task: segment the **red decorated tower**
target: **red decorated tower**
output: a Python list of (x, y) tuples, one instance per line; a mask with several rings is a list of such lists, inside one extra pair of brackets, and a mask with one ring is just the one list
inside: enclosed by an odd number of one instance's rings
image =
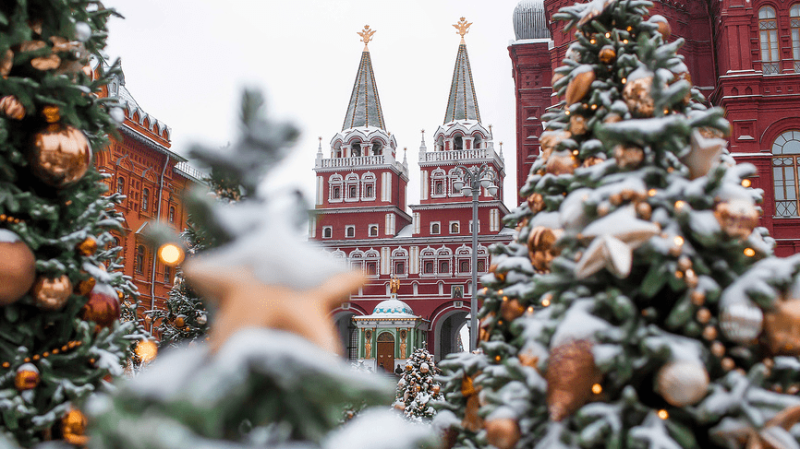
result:
[[(462, 39), (457, 55), (444, 122), (435, 132), (432, 150), (428, 151), (423, 137), (420, 149), (421, 203), (411, 206), (413, 217), (406, 212), (407, 161), (396, 161), (396, 139), (387, 132), (368, 49), (363, 51), (342, 131), (331, 140), (329, 157), (325, 158), (320, 144), (314, 169), (317, 175), (316, 204), (309, 234), (336, 256), (367, 276), (368, 282), (350, 301), (333, 313), (349, 358), (366, 360), (369, 365), (392, 370), (418, 347), (426, 347), (438, 358), (461, 349), (460, 334), (466, 322), (474, 289), (471, 284), (471, 200), (452, 186), (459, 177), (454, 169), (457, 165), (472, 166), (487, 163), (500, 183), (505, 175), (503, 159), (493, 149), (491, 130), (482, 125), (466, 46)], [(490, 244), (510, 241), (512, 231), (502, 226), (502, 218), (508, 211), (501, 201), (483, 190), (479, 199), (477, 270), (481, 275), (488, 272)], [(366, 27), (360, 34), (365, 42), (369, 42), (374, 31)]]
[[(758, 167), (758, 175), (749, 180), (752, 186), (764, 190), (763, 216), (761, 222), (777, 241), (776, 255), (785, 256), (800, 252), (800, 119), (796, 112), (800, 104), (800, 1), (748, 0), (690, 1), (660, 0), (655, 2), (651, 13), (664, 16), (672, 27), (671, 41), (681, 37), (686, 41), (679, 53), (683, 55), (694, 85), (706, 96), (711, 104), (724, 107), (732, 127), (729, 148), (738, 162), (748, 162)], [(514, 12), (515, 41), (509, 46), (517, 97), (517, 159), (519, 170), (516, 189), (521, 188), (539, 151), (539, 136), (542, 130), (541, 114), (560, 100), (551, 90), (552, 70), (560, 65), (572, 40), (572, 34), (562, 32), (563, 25), (549, 20), (561, 7), (572, 4), (574, 0), (522, 0)]]

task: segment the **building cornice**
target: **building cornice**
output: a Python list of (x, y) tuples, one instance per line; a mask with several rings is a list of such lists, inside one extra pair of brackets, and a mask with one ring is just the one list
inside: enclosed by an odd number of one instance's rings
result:
[[(472, 205), (472, 201), (464, 201), (466, 202), (450, 203), (418, 204), (412, 205), (409, 206), (413, 212), (427, 210), (454, 209), (463, 209), (467, 208), (471, 209)], [(478, 208), (484, 208), (497, 207), (506, 214), (510, 212), (504, 203), (498, 200), (493, 201), (482, 201), (478, 203)]]
[[(448, 236), (430, 236), (426, 237), (416, 236), (404, 236), (386, 237), (367, 239), (313, 239), (318, 245), (328, 248), (353, 247), (404, 246), (421, 246), (425, 245), (429, 246), (449, 244), (466, 244), (471, 245), (471, 235)], [(499, 234), (482, 234), (478, 236), (479, 243), (494, 242), (510, 242), (513, 238), (513, 234)]]
[(132, 138), (137, 141), (156, 151), (180, 162), (186, 162), (187, 159), (171, 151), (164, 146), (126, 125), (124, 125), (119, 128), (121, 132), (127, 136)]
[(409, 214), (393, 205), (387, 206), (365, 207), (350, 207), (328, 208), (319, 208), (310, 210), (310, 213), (314, 215), (341, 214), (360, 213), (378, 213), (393, 212), (410, 221), (411, 217)]

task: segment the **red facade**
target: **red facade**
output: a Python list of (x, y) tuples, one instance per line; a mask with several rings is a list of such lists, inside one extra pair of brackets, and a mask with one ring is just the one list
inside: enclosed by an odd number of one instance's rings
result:
[[(800, 106), (800, 2), (762, 0), (679, 1), (656, 1), (651, 13), (667, 17), (672, 29), (672, 39), (683, 38), (686, 42), (681, 51), (692, 76), (692, 81), (713, 105), (724, 107), (732, 127), (729, 148), (738, 162), (753, 163), (759, 170), (752, 180), (752, 187), (764, 190), (762, 223), (777, 241), (776, 254), (784, 257), (800, 251), (800, 182), (798, 178), (800, 163), (800, 115), (796, 112)], [(517, 180), (518, 191), (524, 183), (532, 163), (538, 153), (542, 111), (559, 101), (550, 88), (552, 70), (561, 64), (572, 36), (561, 31), (563, 24), (550, 22), (549, 18), (563, 6), (571, 4), (572, 0), (543, 0), (552, 40), (519, 40), (509, 46), (516, 88), (517, 104), (517, 158), (520, 169)]]
[(142, 236), (151, 220), (159, 220), (179, 232), (186, 227), (186, 213), (181, 202), (183, 192), (196, 178), (189, 173), (192, 169), (185, 164), (185, 159), (169, 150), (171, 129), (141, 109), (125, 87), (125, 79), (116, 78), (102, 89), (101, 96), (118, 97), (123, 108), (124, 120), (119, 129), (121, 140), (113, 138), (107, 150), (96, 153), (95, 163), (98, 170), (111, 175), (106, 181), (110, 192), (119, 193), (127, 197), (118, 208), (124, 217), (123, 225), (124, 233), (112, 231), (122, 249), (123, 266), (122, 272), (131, 278), (139, 291), (141, 304), (140, 312), (163, 307), (173, 284), (175, 270), (159, 262)]

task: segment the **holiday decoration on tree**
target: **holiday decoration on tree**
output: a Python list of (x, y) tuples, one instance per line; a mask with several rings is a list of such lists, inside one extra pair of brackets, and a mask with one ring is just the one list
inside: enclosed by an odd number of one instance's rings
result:
[[(774, 242), (759, 225), (761, 193), (745, 179), (757, 173), (751, 164), (736, 164), (724, 146), (730, 127), (721, 109), (707, 107), (678, 51), (684, 40), (674, 38), (665, 17), (647, 17), (651, 2), (643, 0), (591, 0), (564, 7), (551, 16), (575, 32), (562, 66), (555, 71), (553, 88), (561, 102), (543, 116), (542, 150), (520, 194), (529, 199), (505, 218), (518, 232), (510, 244), (492, 246), (492, 270), (481, 278), (480, 354), (455, 354), (440, 362), (445, 400), (436, 420), (446, 431), (449, 447), (563, 449), (654, 448), (663, 449), (800, 448), (800, 363), (800, 255), (781, 260), (771, 255)], [(554, 170), (553, 156), (575, 158), (575, 170)]]
[[(192, 192), (187, 199), (197, 229), (202, 229), (219, 244), (190, 258), (183, 266), (186, 279), (206, 302), (218, 304), (208, 341), (163, 353), (146, 370), (110, 396), (89, 405), (89, 434), (96, 447), (223, 447), (326, 448), (360, 447), (396, 449), (433, 448), (436, 444), (430, 431), (406, 422), (385, 408), (392, 395), (391, 383), (383, 376), (352, 371), (337, 355), (339, 339), (328, 314), (363, 283), (363, 274), (356, 273), (301, 237), (307, 207), (295, 196), (268, 196), (255, 190), (265, 173), (285, 156), (287, 147), (298, 134), (293, 126), (267, 121), (259, 110), (262, 102), (259, 94), (246, 92), (242, 105), (243, 137), (222, 156), (218, 150), (195, 148), (195, 159), (217, 169), (224, 167), (241, 180), (242, 201), (218, 202), (205, 191)], [(362, 403), (370, 406), (342, 425), (342, 414), (346, 407)], [(136, 354), (141, 357), (149, 345), (139, 344)], [(182, 317), (185, 325), (192, 318)]]
[(434, 357), (424, 347), (416, 350), (408, 359), (405, 369), (396, 387), (396, 398), (393, 408), (402, 411), (406, 418), (412, 421), (418, 422), (429, 421), (437, 414), (432, 402), (444, 399), (440, 394), (441, 386), (435, 379), (438, 371), (434, 362)]
[[(134, 323), (119, 323), (119, 291), (131, 298), (136, 288), (119, 272), (118, 253), (111, 231), (122, 232), (121, 214), (113, 209), (122, 200), (118, 194), (107, 195), (107, 185), (92, 164), (93, 153), (104, 150), (116, 125), (106, 109), (117, 105), (96, 95), (109, 79), (103, 53), (107, 36), (106, 22), (115, 12), (92, 3), (60, 0), (6, 1), (0, 7), (0, 222), (0, 329), (5, 330), (0, 335), (0, 433), (14, 445), (30, 447), (46, 439), (62, 439), (79, 445), (87, 442), (73, 419), (91, 394), (106, 389), (106, 375), (121, 375), (130, 342), (139, 338)], [(83, 319), (85, 306), (91, 308), (94, 285), (103, 285), (117, 306), (116, 312), (90, 318), (105, 327), (100, 331)], [(98, 69), (91, 73), (61, 70), (74, 63), (85, 67), (91, 54)], [(82, 435), (83, 439), (72, 440), (70, 435)], [(119, 70), (113, 63), (108, 71)]]

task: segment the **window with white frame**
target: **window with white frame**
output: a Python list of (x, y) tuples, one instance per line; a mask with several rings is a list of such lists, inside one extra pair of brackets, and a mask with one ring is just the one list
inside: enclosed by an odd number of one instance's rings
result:
[(379, 274), (380, 255), (377, 250), (371, 249), (366, 252), (364, 256), (365, 264), (365, 273), (369, 276), (378, 276)]
[(329, 181), (329, 202), (341, 202), (343, 198), (342, 192), (343, 186), (343, 179), (341, 175), (335, 174), (330, 176)]
[(404, 276), (408, 274), (408, 252), (401, 247), (400, 247), (393, 250), (391, 254), (392, 269), (392, 273), (396, 276)]
[(478, 149), (479, 149), (484, 147), (484, 139), (481, 133), (476, 131), (473, 135), (473, 148)]
[(471, 247), (465, 245), (460, 246), (462, 247), (457, 248), (455, 253), (456, 265), (457, 273), (462, 274), (467, 274), (471, 273)]
[(452, 251), (446, 247), (442, 247), (436, 251), (437, 270), (437, 274), (441, 276), (447, 276), (452, 274)]
[(447, 181), (445, 172), (441, 169), (435, 169), (431, 175), (431, 198), (437, 198), (446, 197), (447, 193), (446, 188)]
[(345, 227), (345, 236), (348, 238), (354, 238), (355, 236), (355, 226), (353, 225), (349, 225)]
[(351, 202), (354, 201), (358, 201), (359, 199), (358, 195), (359, 179), (358, 175), (354, 173), (350, 173), (345, 179), (345, 184), (346, 196), (345, 201)]
[[(470, 233), (473, 232), (473, 223), (471, 219), (469, 222), (469, 225)], [(482, 232), (481, 231), (481, 224), (480, 220), (478, 220), (477, 227), (478, 233)]]
[(775, 9), (769, 6), (764, 6), (759, 11), (759, 20), (760, 42), (762, 66), (762, 70), (764, 74), (780, 74), (780, 66), (779, 45), (777, 35), (778, 28)]
[(357, 271), (364, 271), (364, 258), (365, 260), (364, 252), (357, 249), (350, 253), (349, 258), (348, 256), (350, 266), (352, 270)]
[(328, 239), (328, 238), (332, 238), (332, 226), (323, 226), (322, 231), (322, 237)]
[(488, 273), (487, 266), (488, 268), (489, 255), (487, 247), (479, 244), (477, 254), (477, 273)]
[(460, 222), (458, 221), (451, 221), (450, 224), (449, 228), (450, 230), (450, 234), (459, 234), (460, 230)]
[(434, 235), (437, 235), (441, 233), (441, 226), (440, 222), (432, 222), (430, 225), (430, 233)]
[(462, 197), (463, 195), (460, 189), (456, 189), (453, 184), (457, 181), (462, 181), (463, 183), (462, 170), (453, 168), (448, 175), (448, 188), (449, 196), (454, 197)]
[(378, 237), (379, 235), (379, 228), (377, 224), (370, 224), (368, 228), (368, 233), (369, 237)]
[(797, 175), (800, 171), (800, 130), (790, 130), (781, 134), (772, 145), (773, 176), (775, 205), (775, 217), (783, 218), (800, 216), (800, 180)]
[(376, 177), (373, 173), (369, 172), (363, 175), (361, 180), (362, 188), (362, 200), (375, 200)]
[(428, 276), (432, 276), (436, 274), (436, 251), (429, 247), (421, 251), (420, 254), (421, 275)]
[(794, 72), (800, 72), (800, 2), (792, 6), (790, 10), (790, 20), (792, 44), (792, 56), (794, 60)]

